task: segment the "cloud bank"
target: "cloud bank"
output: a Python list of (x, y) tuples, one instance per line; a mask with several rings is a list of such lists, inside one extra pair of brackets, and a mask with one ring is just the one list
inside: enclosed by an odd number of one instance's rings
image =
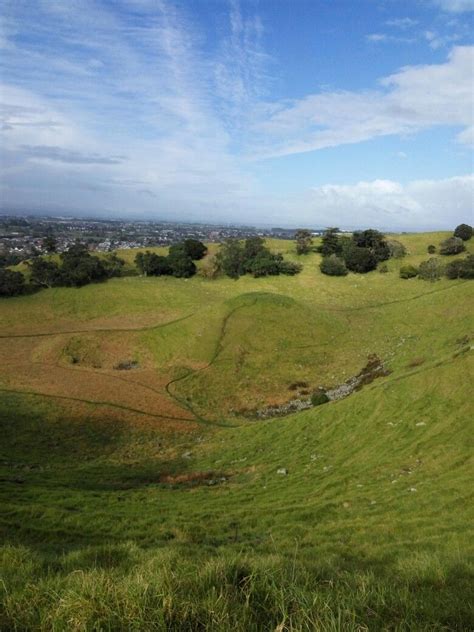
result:
[[(259, 16), (234, 0), (223, 6), (217, 40), (210, 45), (187, 12), (164, 0), (118, 0), (113, 3), (91, 0), (27, 3), (6, 0), (1, 32), (0, 138), (2, 146), (0, 192), (4, 212), (11, 208), (70, 209), (76, 212), (252, 222), (260, 221), (325, 225), (324, 214), (331, 213), (336, 224), (347, 225), (354, 217), (353, 207), (360, 222), (386, 226), (449, 225), (456, 214), (468, 215), (471, 209), (472, 177), (400, 183), (378, 178), (352, 185), (332, 184), (298, 190), (291, 196), (276, 196), (259, 178), (271, 160), (391, 136), (403, 137), (439, 127), (451, 130), (454, 145), (465, 146), (473, 143), (472, 93), (474, 46), (454, 46), (443, 62), (406, 66), (379, 80), (375, 87), (357, 90), (325, 90), (296, 99), (270, 99), (274, 61), (264, 49), (265, 26)], [(415, 19), (395, 18), (385, 24), (404, 32), (415, 26)], [(469, 2), (438, 0), (444, 11), (467, 11)], [(438, 200), (445, 201), (443, 212)]]

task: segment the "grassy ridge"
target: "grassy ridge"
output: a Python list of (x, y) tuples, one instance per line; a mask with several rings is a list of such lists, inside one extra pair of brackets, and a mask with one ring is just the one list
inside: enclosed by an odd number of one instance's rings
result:
[[(78, 290), (63, 288), (1, 303), (2, 335), (63, 331), (68, 326), (95, 332), (2, 339), (3, 389), (49, 393), (52, 398), (3, 391), (0, 404), (2, 443), (0, 458), (0, 532), (4, 541), (0, 559), (3, 596), (0, 629), (63, 630), (467, 630), (474, 627), (469, 595), (473, 577), (472, 540), (472, 382), (473, 285), (444, 280), (435, 284), (398, 279), (399, 260), (389, 262), (390, 273), (332, 279), (318, 274), (318, 255), (309, 255), (303, 273), (296, 278), (192, 280), (126, 278)], [(371, 352), (383, 358), (392, 372), (345, 399), (283, 418), (257, 422), (247, 421), (238, 411), (291, 398), (290, 383), (304, 379), (311, 387), (336, 385), (359, 370)], [(439, 242), (441, 235), (401, 236), (411, 252), (403, 263), (425, 258), (426, 245)], [(114, 363), (134, 354), (141, 362), (137, 371), (116, 372)], [(92, 385), (105, 395), (102, 406), (95, 405)], [(135, 397), (144, 415), (127, 410)], [(80, 355), (78, 364), (70, 364), (66, 351)], [(77, 401), (59, 400), (55, 396), (77, 394)], [(172, 406), (175, 414), (191, 421), (172, 421)], [(162, 410), (167, 419), (145, 414)], [(106, 404), (122, 402), (122, 410)]]

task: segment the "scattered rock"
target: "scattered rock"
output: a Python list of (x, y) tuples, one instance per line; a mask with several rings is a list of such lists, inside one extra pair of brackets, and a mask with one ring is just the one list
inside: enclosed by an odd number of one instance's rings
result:
[(415, 425), (419, 427), (420, 426), (426, 426), (426, 423), (424, 422), (417, 422)]
[(409, 491), (412, 492), (417, 492), (417, 488), (413, 487), (411, 487)]
[(287, 468), (278, 468), (277, 470), (277, 474), (282, 475), (288, 475), (288, 471)]
[(187, 452), (183, 453), (182, 457), (188, 459), (190, 459), (192, 456), (192, 452), (190, 451), (185, 451)]
[(129, 370), (138, 369), (140, 366), (138, 361), (134, 360), (123, 360), (116, 364), (114, 367), (115, 370)]
[(350, 503), (348, 502), (344, 502), (343, 505), (344, 508), (348, 508), (350, 507)]

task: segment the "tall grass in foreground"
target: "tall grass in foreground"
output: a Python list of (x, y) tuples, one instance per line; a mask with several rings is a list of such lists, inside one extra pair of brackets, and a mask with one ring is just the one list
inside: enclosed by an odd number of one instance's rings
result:
[(421, 553), (388, 565), (374, 560), (364, 563), (338, 558), (316, 561), (297, 559), (285, 561), (278, 556), (242, 556), (228, 553), (200, 559), (189, 559), (173, 548), (145, 552), (132, 543), (127, 544), (84, 548), (64, 555), (51, 564), (27, 547), (5, 546), (1, 552), (1, 566), (3, 601), (0, 622), (1, 630), (108, 631), (188, 631), (205, 630), (246, 632), (270, 630), (278, 632), (304, 630), (336, 631), (391, 630), (401, 631), (470, 630), (474, 624), (467, 597), (474, 577), (471, 568), (454, 554), (450, 558)]

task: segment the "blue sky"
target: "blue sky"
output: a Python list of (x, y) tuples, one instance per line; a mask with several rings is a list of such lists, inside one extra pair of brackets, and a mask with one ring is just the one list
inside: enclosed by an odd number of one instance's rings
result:
[(473, 222), (473, 34), (474, 0), (3, 0), (0, 26), (1, 210), (158, 219), (317, 226), (338, 225), (345, 228), (369, 226), (391, 229), (449, 228), (462, 221)]

